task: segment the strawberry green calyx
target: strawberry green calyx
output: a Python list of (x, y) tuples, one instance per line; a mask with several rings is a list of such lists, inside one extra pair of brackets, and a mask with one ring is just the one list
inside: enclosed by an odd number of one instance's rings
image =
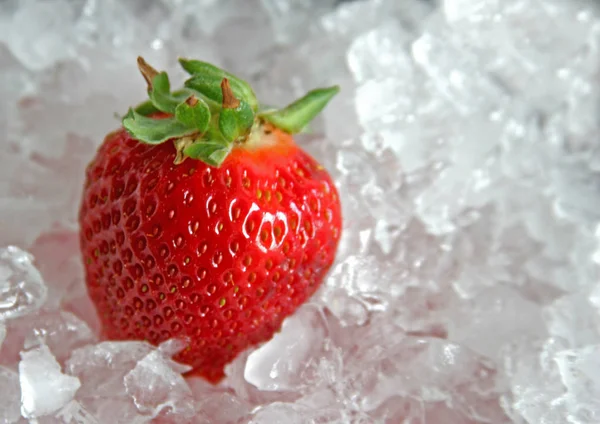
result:
[(324, 108), (329, 102), (339, 91), (338, 85), (333, 87), (317, 89), (311, 91), (301, 98), (282, 109), (262, 112), (260, 117), (287, 132), (294, 134), (302, 131), (310, 121), (312, 121)]
[(196, 159), (217, 167), (221, 165), (235, 145), (243, 146), (250, 136), (259, 132), (265, 122), (291, 134), (301, 132), (340, 90), (337, 86), (312, 90), (301, 98), (281, 109), (262, 110), (254, 92), (247, 82), (211, 64), (197, 60), (179, 59), (180, 64), (190, 76), (185, 82), (183, 89), (172, 92), (168, 76), (165, 72), (159, 72), (150, 66), (143, 58), (138, 57), (138, 67), (147, 84), (148, 100), (129, 111), (123, 118), (122, 124), (132, 137), (145, 144), (159, 144), (171, 140), (178, 151), (174, 163), (179, 163), (187, 158)]

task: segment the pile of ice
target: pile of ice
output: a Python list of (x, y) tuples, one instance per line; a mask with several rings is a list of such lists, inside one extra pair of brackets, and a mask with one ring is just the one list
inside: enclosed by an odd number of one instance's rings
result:
[[(341, 3), (333, 0), (7, 0), (0, 2), (0, 245), (0, 423), (144, 423), (148, 421), (182, 423), (512, 423), (600, 423), (600, 12), (592, 0), (439, 0), (367, 0)], [(154, 65), (180, 76), (175, 59), (180, 55), (213, 61), (249, 79), (266, 103), (283, 104), (312, 87), (339, 83), (344, 89), (302, 143), (332, 171), (344, 199), (345, 232), (337, 263), (322, 291), (286, 323), (274, 340), (234, 361), (222, 386), (213, 387), (198, 379), (183, 380), (184, 367), (169, 358), (183, 346), (169, 342), (156, 349), (142, 343), (99, 342), (97, 322), (83, 286), (75, 220), (84, 167), (105, 134), (119, 125), (115, 115), (144, 97), (144, 85), (134, 66), (139, 53)]]

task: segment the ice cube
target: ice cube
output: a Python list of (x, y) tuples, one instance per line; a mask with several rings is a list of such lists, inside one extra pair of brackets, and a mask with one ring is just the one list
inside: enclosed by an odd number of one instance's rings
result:
[(394, 76), (399, 78), (410, 76), (413, 71), (413, 65), (408, 50), (404, 48), (412, 38), (405, 30), (394, 22), (381, 22), (378, 27), (361, 35), (354, 39), (347, 52), (347, 61), (356, 83), (364, 83), (373, 79), (378, 79), (384, 76), (390, 77)]
[(143, 419), (138, 410), (131, 397), (127, 394), (124, 382), (125, 375), (136, 367), (137, 362), (153, 351), (153, 347), (149, 344), (138, 342), (103, 342), (98, 344), (85, 346), (74, 350), (66, 365), (66, 369), (69, 373), (78, 377), (82, 384), (77, 397), (80, 403), (100, 422), (128, 423)]
[(284, 321), (281, 331), (265, 344), (250, 354), (247, 360), (244, 372), (244, 378), (260, 390), (267, 391), (275, 391), (298, 390), (302, 382), (302, 375), (306, 378), (313, 359), (318, 357), (324, 340), (325, 334), (321, 312), (318, 308), (308, 305), (300, 310), (293, 316)]
[(0, 319), (5, 319), (14, 318), (28, 314), (40, 308), (46, 299), (47, 293), (47, 288), (43, 281), (39, 272), (33, 264), (33, 257), (25, 251), (15, 246), (10, 246), (0, 249)]
[[(87, 346), (74, 350), (66, 365), (67, 371), (81, 380), (82, 386), (77, 396), (82, 406), (100, 422), (112, 422), (125, 424), (131, 422), (146, 422), (157, 414), (164, 419), (176, 419), (189, 415), (193, 409), (190, 405), (189, 389), (179, 373), (188, 371), (189, 367), (178, 364), (171, 360), (169, 356), (185, 347), (185, 343), (177, 340), (164, 342), (158, 349), (147, 343), (139, 342), (105, 342)], [(147, 391), (148, 385), (152, 385), (155, 391)]]
[(497, 285), (481, 292), (477, 296), (468, 302), (461, 303), (453, 313), (456, 313), (455, 317), (449, 322), (448, 335), (450, 339), (466, 346), (477, 352), (490, 358), (496, 359), (500, 358), (502, 348), (520, 339), (543, 337), (546, 332), (540, 307), (524, 298), (517, 292), (507, 287)]
[(19, 386), (19, 375), (10, 369), (4, 367), (0, 367), (0, 422), (8, 424), (16, 423), (21, 417), (21, 390)]
[(179, 419), (192, 418), (195, 413), (190, 389), (181, 375), (172, 369), (161, 352), (157, 350), (150, 353), (140, 360), (132, 370), (125, 375), (124, 380), (126, 391), (134, 400), (135, 404), (140, 412), (151, 417), (157, 417), (161, 412), (175, 415)]
[(207, 422), (213, 421), (220, 422), (241, 422), (244, 417), (250, 413), (251, 408), (249, 404), (241, 398), (240, 394), (226, 387), (216, 387), (205, 381), (199, 378), (190, 377), (186, 379), (192, 391), (198, 416), (198, 421), (201, 421), (200, 417)]
[(9, 362), (18, 361), (19, 353), (22, 349), (30, 349), (42, 343), (47, 345), (61, 364), (69, 357), (74, 349), (96, 341), (96, 335), (92, 333), (87, 324), (71, 313), (64, 311), (48, 311), (44, 310), (20, 319), (8, 321), (7, 341), (0, 352), (2, 357)]
[(264, 406), (257, 410), (247, 424), (303, 424), (309, 422), (340, 422), (341, 416), (340, 412), (333, 409), (327, 410), (316, 410), (307, 406), (291, 403), (275, 402)]
[(81, 386), (80, 380), (76, 377), (62, 373), (61, 368), (53, 354), (45, 344), (41, 344), (40, 346), (28, 351), (22, 351), (19, 366), (19, 377), (21, 389), (21, 397), (22, 401), (21, 412), (24, 417), (32, 419), (56, 412), (72, 400), (76, 392)]
[(275, 30), (275, 34), (276, 40), (282, 43), (288, 43), (296, 39), (306, 33), (306, 25), (316, 22), (320, 15), (331, 10), (335, 4), (337, 0), (327, 0), (323, 1), (315, 0), (262, 0), (263, 5), (270, 17)]
[(62, 423), (87, 424), (100, 424), (93, 415), (90, 414), (80, 403), (73, 399), (54, 416)]
[(463, 114), (472, 114), (482, 110), (491, 110), (508, 101), (508, 97), (501, 87), (486, 74), (482, 69), (476, 58), (463, 49), (457, 46), (453, 46), (450, 40), (442, 40), (427, 32), (414, 42), (412, 46), (412, 53), (416, 63), (421, 66), (431, 79), (440, 94), (448, 99), (454, 107)]
[(562, 381), (567, 389), (567, 393), (564, 398), (569, 412), (569, 421), (573, 422), (590, 423), (600, 421), (600, 345), (590, 345), (582, 348), (562, 351), (556, 355), (556, 361), (559, 368)]
[(46, 306), (50, 308), (57, 308), (66, 301), (86, 294), (85, 288), (82, 283), (83, 269), (79, 248), (79, 236), (77, 232), (67, 228), (56, 228), (48, 232), (44, 233), (36, 239), (31, 248), (32, 254), (38, 259), (36, 263), (49, 289), (48, 300)]
[[(567, 296), (563, 296), (544, 308), (544, 317), (548, 330), (552, 336), (561, 338), (567, 342), (570, 347), (576, 348), (593, 344), (600, 339), (600, 316), (596, 308), (594, 308), (587, 297), (582, 293), (578, 293)], [(578, 331), (572, 331), (575, 327)]]
[(74, 56), (74, 40), (69, 36), (75, 16), (75, 10), (71, 2), (60, 0), (56, 0), (39, 4), (34, 1), (22, 1), (10, 19), (10, 23), (2, 39), (10, 48), (15, 56), (30, 69), (39, 70), (51, 66), (56, 62)]
[(73, 350), (79, 347), (95, 342), (96, 337), (91, 331), (87, 324), (76, 316), (68, 312), (62, 311), (57, 312), (42, 314), (36, 317), (31, 326), (27, 325), (31, 330), (27, 335), (24, 342), (24, 348), (29, 349), (41, 343), (47, 345), (56, 357), (58, 361), (62, 362), (68, 358)]

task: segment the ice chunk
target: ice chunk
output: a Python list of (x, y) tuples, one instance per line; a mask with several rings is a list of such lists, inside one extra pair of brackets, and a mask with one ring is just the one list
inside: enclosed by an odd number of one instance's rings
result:
[(69, 357), (74, 349), (94, 342), (97, 338), (91, 331), (87, 324), (76, 316), (68, 312), (62, 311), (57, 312), (42, 314), (36, 317), (29, 333), (26, 337), (24, 343), (24, 348), (29, 349), (35, 346), (41, 342), (47, 345), (52, 351), (56, 357), (61, 362)]
[(539, 306), (525, 299), (514, 290), (498, 285), (481, 292), (472, 300), (464, 303), (456, 309), (456, 315), (449, 324), (448, 335), (450, 339), (462, 344), (483, 355), (497, 359), (501, 354), (501, 349), (518, 339), (542, 337), (546, 332), (541, 310)]
[(33, 257), (28, 253), (15, 246), (10, 246), (0, 249), (0, 319), (4, 319), (13, 318), (26, 315), (38, 309), (46, 301), (47, 289), (39, 272), (32, 263)]
[(280, 333), (276, 334), (272, 339), (249, 355), (244, 372), (244, 379), (261, 390), (268, 391), (282, 391), (298, 389), (303, 377), (307, 377), (307, 372), (313, 360), (317, 357), (322, 347), (325, 335), (320, 309), (309, 305), (301, 309), (293, 316), (285, 320)]
[[(75, 350), (67, 362), (67, 371), (81, 379), (82, 386), (78, 393), (78, 398), (83, 407), (100, 422), (112, 422), (125, 424), (131, 422), (147, 422), (155, 413), (164, 418), (176, 414), (176, 417), (188, 416), (191, 410), (189, 404), (189, 389), (179, 374), (190, 369), (173, 361), (168, 357), (186, 345), (179, 341), (167, 341), (158, 350), (149, 344), (141, 342), (104, 342), (94, 345), (89, 345)], [(146, 385), (154, 385), (155, 391), (148, 391)]]
[(161, 352), (157, 350), (150, 353), (140, 360), (132, 370), (125, 375), (124, 380), (126, 391), (134, 400), (135, 404), (140, 412), (155, 418), (163, 411), (175, 415), (180, 419), (193, 417), (195, 413), (190, 389), (181, 375), (173, 370)]
[(10, 361), (17, 360), (22, 349), (30, 349), (42, 343), (48, 346), (61, 364), (70, 356), (73, 349), (95, 342), (96, 337), (85, 322), (69, 312), (57, 310), (55, 311), (42, 311), (17, 320), (9, 320), (7, 341), (2, 351), (2, 356)]
[[(73, 43), (70, 33), (75, 15), (74, 2), (60, 1), (45, 2), (41, 4), (27, 0), (19, 3), (19, 7), (11, 18), (7, 31), (0, 37), (11, 49), (14, 55), (30, 69), (38, 70), (49, 66), (60, 60), (66, 59), (74, 54)], [(30, 24), (35, 21), (35, 25)]]
[(83, 270), (79, 247), (79, 236), (77, 232), (67, 228), (56, 228), (51, 231), (43, 234), (36, 239), (31, 249), (31, 253), (38, 259), (36, 263), (49, 288), (48, 300), (46, 306), (51, 308), (58, 307), (65, 301), (86, 294), (84, 285), (82, 283)]
[(413, 64), (407, 50), (403, 51), (402, 47), (412, 38), (400, 27), (392, 21), (383, 23), (378, 27), (354, 39), (347, 52), (347, 62), (357, 83), (363, 83), (372, 79), (378, 79), (384, 76), (408, 77), (413, 71)]
[(19, 377), (17, 373), (5, 367), (0, 367), (0, 423), (12, 424), (17, 422), (21, 416), (21, 397), (19, 383)]
[(341, 422), (341, 414), (333, 408), (323, 410), (319, 410), (300, 404), (278, 402), (274, 402), (258, 409), (247, 424), (300, 424), (316, 422)]
[(124, 376), (135, 367), (137, 363), (154, 349), (149, 344), (137, 342), (103, 342), (96, 345), (90, 345), (74, 350), (65, 367), (69, 373), (78, 377), (82, 384), (77, 396), (80, 403), (100, 422), (109, 422), (122, 423), (135, 422), (142, 417), (132, 399), (126, 392), (124, 384)]
[(477, 59), (460, 48), (453, 46), (448, 40), (444, 41), (430, 34), (426, 33), (412, 44), (412, 52), (416, 63), (422, 67), (429, 76), (441, 95), (446, 97), (462, 114), (471, 114), (484, 109), (490, 110), (508, 100), (506, 93), (478, 66)]
[(562, 381), (567, 390), (564, 399), (568, 409), (570, 422), (591, 423), (600, 421), (600, 345), (591, 345), (582, 348), (562, 351), (556, 355), (556, 361), (559, 368)]
[(323, 1), (315, 0), (261, 0), (271, 19), (276, 32), (276, 37), (279, 42), (289, 42), (306, 33), (305, 26), (307, 22), (315, 22), (322, 13), (332, 10), (337, 0), (327, 0)]
[(559, 424), (567, 422), (565, 405), (561, 398), (566, 393), (561, 383), (555, 361), (556, 353), (564, 350), (565, 344), (561, 339), (551, 338), (543, 343), (538, 341), (522, 340), (511, 345), (504, 350), (504, 372), (510, 387), (510, 394), (504, 394), (501, 398), (501, 403), (504, 409), (514, 422), (521, 422), (524, 418), (527, 423), (540, 423)]
[(22, 352), (19, 367), (19, 375), (22, 397), (21, 414), (27, 418), (35, 418), (50, 414), (57, 411), (70, 402), (81, 385), (80, 380), (76, 377), (63, 374), (60, 366), (53, 354), (46, 345), (43, 344), (34, 349)]
[(57, 419), (61, 420), (60, 422), (68, 423), (85, 424), (102, 424), (97, 421), (95, 417), (88, 412), (78, 401), (72, 400), (55, 415)]
[[(596, 308), (594, 308), (587, 297), (582, 293), (577, 293), (567, 296), (561, 297), (549, 305), (544, 308), (544, 318), (547, 324), (548, 331), (555, 337), (559, 337), (566, 341), (570, 347), (582, 347), (588, 345), (594, 344), (595, 341), (600, 340), (600, 316)], [(575, 327), (578, 331), (572, 331)]]
[[(195, 383), (199, 383), (199, 379), (187, 379), (194, 393), (195, 404), (199, 415), (207, 422), (213, 421), (220, 422), (241, 422), (244, 417), (248, 415), (251, 409), (249, 404), (243, 401), (238, 393), (226, 389), (214, 390), (214, 388), (198, 390), (194, 390)], [(206, 385), (203, 381), (201, 384)]]

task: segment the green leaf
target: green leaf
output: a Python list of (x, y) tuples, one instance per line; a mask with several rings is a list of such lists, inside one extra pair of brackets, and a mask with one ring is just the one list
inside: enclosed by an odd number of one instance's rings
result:
[(299, 99), (282, 109), (262, 113), (258, 116), (289, 133), (294, 134), (302, 131), (307, 125), (311, 121), (321, 112), (328, 103), (339, 91), (339, 86), (312, 90), (303, 97)]
[(201, 140), (188, 146), (184, 150), (184, 154), (191, 158), (200, 160), (212, 166), (219, 167), (223, 162), (231, 150), (232, 144), (217, 140)]
[(196, 75), (184, 82), (184, 86), (199, 93), (205, 100), (212, 102), (215, 106), (220, 107), (222, 102), (221, 82), (222, 78), (206, 75)]
[(249, 104), (241, 100), (239, 106), (235, 108), (223, 108), (219, 116), (219, 129), (226, 140), (233, 142), (246, 135), (249, 133), (254, 122), (254, 114)]
[[(188, 82), (200, 76), (200, 80), (218, 81), (218, 84), (214, 82), (212, 83), (219, 85), (223, 78), (227, 78), (230, 82), (233, 91), (239, 100), (245, 100), (251, 107), (254, 112), (258, 109), (258, 102), (255, 93), (247, 82), (224, 70), (206, 62), (195, 60), (189, 60), (180, 58), (179, 61), (184, 70), (189, 73), (192, 77)], [(191, 84), (200, 85), (201, 81), (197, 81)], [(186, 86), (196, 89), (190, 85), (186, 82)], [(215, 102), (221, 105), (221, 100)]]
[(148, 92), (152, 104), (159, 110), (173, 115), (177, 106), (189, 96), (189, 93), (185, 92), (181, 94), (171, 94), (170, 89), (170, 84), (168, 76), (165, 72), (159, 72), (152, 80), (151, 87)]
[(179, 122), (175, 118), (155, 119), (143, 116), (130, 108), (127, 114), (123, 119), (122, 123), (125, 129), (136, 139), (148, 144), (159, 144), (171, 138), (180, 137), (197, 132), (197, 128), (191, 128)]
[[(151, 100), (146, 100), (148, 101), (143, 102), (135, 107), (134, 110), (138, 113), (142, 115), (147, 116), (157, 113), (161, 111), (155, 107)], [(173, 96), (179, 99), (185, 100), (186, 98), (190, 96), (190, 90), (185, 89), (181, 89), (176, 91), (172, 93), (172, 97)]]
[(220, 77), (221, 79), (226, 76), (227, 72), (220, 68), (207, 62), (197, 60), (181, 58), (180, 57), (179, 62), (185, 71), (191, 75), (210, 75)]
[[(200, 75), (195, 75), (183, 83), (186, 87), (195, 91), (202, 95), (202, 96), (216, 105), (220, 106), (223, 98), (222, 96), (221, 85), (223, 78), (227, 78), (226, 76)], [(257, 110), (252, 106), (252, 101), (256, 102), (256, 98), (249, 98), (238, 81), (230, 80), (231, 89), (237, 98), (244, 101), (250, 105), (253, 110)]]
[(195, 104), (189, 104), (185, 101), (177, 106), (175, 112), (175, 119), (188, 127), (194, 128), (202, 133), (206, 131), (211, 119), (211, 114), (208, 105), (201, 99), (194, 98)]
[(134, 108), (134, 111), (141, 115), (146, 116), (156, 113), (160, 112), (152, 103), (150, 100), (148, 100), (138, 105)]

